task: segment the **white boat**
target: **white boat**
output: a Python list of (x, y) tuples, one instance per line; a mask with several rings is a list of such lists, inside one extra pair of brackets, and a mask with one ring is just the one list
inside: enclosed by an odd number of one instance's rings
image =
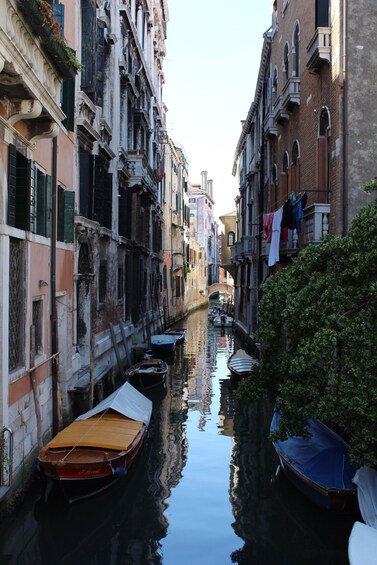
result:
[(219, 315), (214, 317), (213, 320), (213, 325), (216, 327), (232, 327), (233, 325), (233, 319), (232, 317), (225, 314), (221, 314)]
[(350, 535), (348, 545), (348, 554), (350, 565), (376, 565), (377, 561), (377, 471), (364, 466), (358, 469), (353, 480), (357, 487), (357, 494), (360, 513), (365, 523), (357, 521), (355, 522)]
[(249, 376), (251, 372), (253, 366), (258, 363), (258, 360), (247, 353), (242, 349), (238, 349), (228, 358), (227, 365), (232, 377), (236, 379), (240, 379)]

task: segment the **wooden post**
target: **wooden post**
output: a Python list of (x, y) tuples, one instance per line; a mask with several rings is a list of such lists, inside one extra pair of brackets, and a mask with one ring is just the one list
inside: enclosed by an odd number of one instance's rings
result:
[(113, 345), (117, 360), (117, 362), (120, 373), (122, 380), (123, 380), (125, 376), (124, 373), (121, 359), (117, 343), (116, 338), (114, 327), (112, 323), (110, 323), (110, 330), (112, 338)]

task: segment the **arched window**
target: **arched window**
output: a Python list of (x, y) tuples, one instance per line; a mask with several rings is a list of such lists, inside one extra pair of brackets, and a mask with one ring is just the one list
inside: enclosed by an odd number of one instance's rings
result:
[(276, 101), (277, 97), (278, 79), (278, 71), (276, 67), (275, 67), (273, 72), (272, 89), (272, 101), (273, 103)]
[(274, 164), (272, 168), (271, 179), (271, 206), (273, 210), (276, 210), (277, 206), (277, 197), (278, 177), (278, 169), (276, 164)]
[(234, 245), (235, 241), (235, 233), (233, 231), (229, 231), (227, 235), (227, 244), (229, 247)]
[(330, 189), (330, 136), (331, 132), (330, 127), (330, 115), (327, 108), (323, 107), (320, 114), (319, 120), (317, 156), (318, 167), (317, 176), (318, 181), (317, 186), (319, 192), (318, 194), (319, 202), (327, 202), (328, 197), (328, 193)]
[(282, 188), (281, 193), (281, 200), (286, 199), (288, 199), (289, 195), (289, 157), (288, 152), (285, 152), (283, 156), (282, 164), (281, 187)]
[(299, 144), (296, 139), (293, 144), (292, 151), (292, 155), (291, 176), (290, 174), (291, 180), (291, 192), (298, 192), (301, 190), (300, 183), (300, 149)]
[(283, 74), (284, 82), (286, 82), (288, 80), (289, 76), (289, 46), (287, 42), (284, 47), (283, 60)]
[(300, 76), (300, 56), (299, 58), (300, 52), (300, 31), (298, 22), (297, 22), (294, 30), (293, 41), (293, 76), (298, 77)]

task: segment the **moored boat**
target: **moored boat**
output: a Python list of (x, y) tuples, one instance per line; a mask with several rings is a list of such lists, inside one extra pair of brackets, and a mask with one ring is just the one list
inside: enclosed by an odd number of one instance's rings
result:
[(215, 316), (212, 321), (214, 327), (232, 327), (233, 325), (233, 318), (230, 316), (226, 314), (222, 314)]
[(238, 380), (248, 376), (251, 374), (251, 370), (254, 365), (258, 363), (258, 360), (254, 357), (250, 355), (243, 349), (238, 349), (229, 357), (227, 362), (227, 366), (233, 378)]
[(351, 531), (348, 544), (348, 554), (350, 565), (375, 565), (377, 562), (377, 471), (365, 466), (358, 469), (353, 480), (357, 487), (357, 495), (360, 513), (365, 523), (358, 521), (355, 522)]
[(127, 382), (95, 407), (79, 417), (54, 437), (40, 452), (38, 462), (42, 477), (49, 483), (58, 485), (69, 502), (95, 495), (105, 489), (125, 475), (144, 442), (152, 411), (152, 402)]
[(176, 343), (178, 343), (184, 340), (186, 336), (187, 330), (183, 328), (182, 329), (178, 329), (174, 330), (173, 329), (169, 329), (164, 332), (164, 335), (173, 336), (177, 337), (176, 338)]
[[(356, 486), (352, 481), (357, 468), (349, 462), (349, 446), (342, 438), (318, 420), (310, 419), (307, 424), (307, 429), (310, 437), (293, 436), (283, 441), (274, 441), (273, 444), (280, 461), (281, 468), (289, 480), (305, 495), (313, 502), (325, 509), (339, 511), (357, 511), (357, 506)], [(278, 431), (281, 413), (276, 409), (272, 419), (270, 432)]]
[(166, 375), (168, 370), (168, 366), (166, 362), (160, 359), (146, 359), (131, 366), (125, 373), (126, 380), (132, 384), (136, 388), (141, 391), (145, 391), (165, 384)]
[(151, 336), (151, 347), (152, 351), (157, 352), (162, 352), (171, 353), (175, 351), (177, 340), (177, 336), (175, 335), (160, 334), (156, 334)]

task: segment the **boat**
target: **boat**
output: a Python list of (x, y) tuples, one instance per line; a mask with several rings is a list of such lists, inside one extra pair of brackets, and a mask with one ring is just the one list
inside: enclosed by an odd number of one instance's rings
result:
[(177, 336), (173, 335), (161, 334), (156, 334), (151, 336), (151, 347), (152, 351), (157, 352), (155, 351), (162, 352), (171, 353), (175, 351), (177, 340)]
[(248, 376), (251, 374), (251, 370), (254, 365), (258, 363), (258, 360), (254, 357), (250, 355), (243, 349), (238, 349), (229, 357), (227, 362), (227, 366), (233, 378), (238, 380)]
[(233, 325), (233, 319), (232, 317), (225, 314), (222, 314), (215, 316), (212, 321), (214, 327), (232, 327)]
[(140, 391), (147, 390), (164, 385), (166, 380), (166, 375), (168, 370), (168, 366), (166, 362), (160, 359), (151, 358), (153, 359), (145, 359), (140, 362), (133, 365), (125, 371), (125, 377), (128, 382)]
[[(293, 436), (283, 441), (274, 441), (273, 444), (279, 459), (282, 470), (288, 479), (305, 495), (313, 502), (325, 509), (335, 511), (357, 511), (357, 501), (356, 486), (352, 480), (357, 470), (355, 466), (350, 463), (349, 456), (349, 446), (344, 440), (328, 427), (318, 420), (310, 419), (307, 424), (308, 438)], [(281, 417), (280, 411), (275, 409), (270, 428), (271, 433), (278, 430)]]
[(356, 521), (352, 528), (348, 544), (348, 554), (350, 565), (375, 565), (377, 561), (377, 471), (368, 467), (364, 466), (358, 469), (353, 480), (357, 487), (357, 494), (359, 509), (364, 522)]
[(152, 402), (127, 382), (92, 409), (81, 415), (52, 439), (41, 451), (38, 458), (38, 463), (42, 479), (45, 485), (58, 485), (67, 500), (71, 502), (92, 496), (104, 490), (125, 475), (138, 453), (145, 439), (152, 412)]
[(178, 343), (184, 340), (186, 336), (187, 330), (183, 328), (181, 329), (175, 329), (177, 330), (170, 329), (165, 331), (163, 335), (174, 336), (176, 337), (176, 343)]

